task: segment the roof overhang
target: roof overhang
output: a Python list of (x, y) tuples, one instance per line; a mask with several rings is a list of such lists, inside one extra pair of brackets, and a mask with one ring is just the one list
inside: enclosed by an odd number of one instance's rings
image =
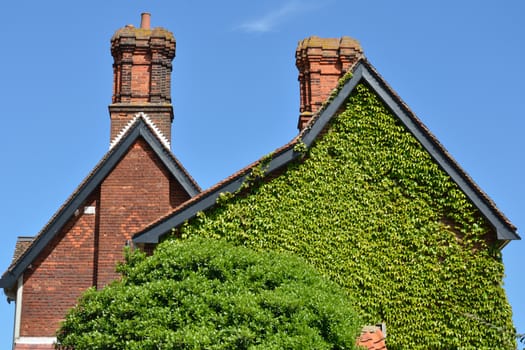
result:
[[(502, 243), (498, 245), (501, 249), (511, 240), (520, 239), (515, 228), (505, 216), (501, 213), (490, 199), (474, 182), (465, 171), (460, 168), (458, 164), (417, 117), (394, 92), (369, 63), (363, 59), (355, 65), (351, 76), (332, 100), (319, 112), (312, 119), (306, 128), (290, 143), (276, 151), (267, 167), (268, 175), (300, 156), (299, 152), (294, 152), (294, 145), (301, 141), (309, 148), (319, 136), (330, 120), (336, 116), (350, 95), (359, 83), (365, 83), (376, 93), (395, 116), (404, 124), (407, 129), (421, 144), (429, 153), (438, 165), (447, 173), (494, 228), (497, 238)], [(160, 238), (196, 215), (199, 211), (204, 211), (214, 206), (220, 194), (224, 192), (235, 193), (243, 183), (251, 168), (257, 165), (263, 160), (259, 160), (248, 167), (235, 174), (192, 199), (175, 210), (169, 215), (154, 223), (135, 235), (133, 239), (134, 243), (158, 243)]]

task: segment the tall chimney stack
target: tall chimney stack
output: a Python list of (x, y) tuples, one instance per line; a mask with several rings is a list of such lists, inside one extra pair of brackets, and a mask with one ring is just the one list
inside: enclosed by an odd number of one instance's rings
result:
[(363, 51), (358, 41), (346, 36), (339, 38), (320, 38), (316, 36), (312, 36), (299, 42), (296, 52), (296, 65), (299, 71), (300, 95), (300, 114), (298, 124), (298, 129), (302, 130), (311, 118), (314, 113), (318, 111), (322, 104), (329, 96), (332, 90), (336, 87), (339, 80), (363, 55)]
[(142, 13), (140, 28), (128, 25), (116, 31), (111, 40), (111, 53), (114, 59), (113, 69), (114, 75), (112, 103), (109, 108), (111, 122), (110, 143), (114, 140), (136, 114), (140, 112), (146, 113), (166, 139), (171, 141), (171, 125), (173, 118), (173, 108), (171, 102), (171, 83), (172, 61), (175, 56), (176, 41), (172, 33), (163, 28), (155, 28), (151, 29), (150, 22), (151, 17), (149, 13)]

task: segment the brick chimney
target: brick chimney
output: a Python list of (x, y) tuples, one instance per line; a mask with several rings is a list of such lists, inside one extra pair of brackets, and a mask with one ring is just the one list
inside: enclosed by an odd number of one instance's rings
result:
[(299, 42), (296, 52), (296, 65), (299, 71), (300, 93), (300, 114), (297, 128), (301, 131), (311, 118), (314, 113), (318, 111), (322, 104), (329, 97), (330, 93), (337, 85), (338, 81), (363, 55), (362, 49), (358, 41), (346, 36), (339, 38), (320, 38), (316, 36), (312, 36)]
[(175, 56), (176, 41), (172, 33), (162, 28), (150, 28), (150, 13), (142, 13), (140, 29), (130, 24), (116, 31), (111, 40), (111, 53), (114, 59), (113, 69), (114, 75), (112, 103), (109, 108), (111, 123), (110, 142), (114, 140), (125, 126), (140, 112), (146, 113), (167, 140), (171, 140), (171, 125), (173, 118), (173, 108), (171, 102), (171, 81), (172, 61)]

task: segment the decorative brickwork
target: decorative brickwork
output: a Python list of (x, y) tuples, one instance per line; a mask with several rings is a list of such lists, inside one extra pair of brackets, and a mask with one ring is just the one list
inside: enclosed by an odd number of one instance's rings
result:
[(136, 121), (137, 119), (141, 118), (155, 133), (157, 137), (168, 150), (170, 147), (170, 140), (167, 139), (149, 117), (148, 115), (142, 112), (140, 112), (135, 115), (135, 117), (129, 121), (127, 125), (122, 128), (119, 134), (111, 141), (110, 145), (110, 149), (118, 143), (122, 138), (126, 134)]
[(301, 131), (311, 118), (314, 113), (318, 111), (322, 104), (328, 97), (331, 91), (336, 87), (339, 80), (364, 54), (360, 45), (356, 40), (346, 36), (339, 38), (321, 38), (312, 36), (299, 42), (296, 52), (296, 65), (299, 71), (300, 93), (300, 114), (297, 128)]
[(128, 25), (116, 31), (111, 40), (111, 52), (114, 59), (113, 68), (114, 72), (113, 93), (112, 103), (109, 107), (112, 124), (110, 139), (113, 140), (135, 115), (141, 111), (147, 113), (168, 140), (171, 140), (171, 124), (173, 117), (173, 111), (171, 103), (171, 81), (172, 61), (175, 56), (176, 41), (172, 33), (162, 28), (149, 29), (149, 14), (144, 14), (140, 28), (136, 28), (132, 25)]

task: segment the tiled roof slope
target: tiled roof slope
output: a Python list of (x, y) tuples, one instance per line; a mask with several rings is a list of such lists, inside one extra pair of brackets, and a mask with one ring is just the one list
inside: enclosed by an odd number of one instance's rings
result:
[(12, 264), (14, 264), (25, 251), (30, 246), (34, 239), (34, 237), (20, 236), (17, 240), (15, 247), (15, 250), (13, 256), (11, 265)]
[[(346, 81), (340, 90), (334, 90), (334, 95), (327, 101), (322, 109), (315, 114), (303, 130), (290, 142), (272, 153), (272, 157), (267, 166), (266, 174), (270, 175), (301, 155), (300, 152), (294, 151), (294, 146), (301, 142), (309, 148), (322, 132), (328, 123), (338, 112), (355, 87), (360, 83), (367, 83), (430, 154), (433, 158), (461, 189), (493, 226), (494, 226), (501, 248), (510, 240), (520, 239), (515, 227), (505, 215), (501, 212), (490, 198), (459, 165), (421, 121), (408, 107), (365, 58), (361, 58), (353, 68), (351, 78)], [(172, 228), (177, 227), (197, 214), (214, 206), (219, 195), (224, 192), (234, 193), (242, 184), (251, 171), (264, 160), (260, 159), (213, 186), (176, 208), (170, 213), (149, 225), (134, 236), (134, 242), (139, 243), (157, 243), (162, 236), (170, 232)]]
[(124, 155), (138, 137), (144, 138), (174, 177), (178, 180), (189, 195), (193, 197), (201, 191), (200, 187), (171, 152), (158, 137), (156, 131), (151, 128), (150, 124), (144, 119), (142, 115), (138, 115), (134, 123), (120, 139), (106, 154), (52, 217), (39, 233), (34, 237), (33, 241), (19, 246), (19, 252), (15, 256), (11, 265), (0, 279), (0, 287), (10, 288), (23, 271), (54, 236), (95, 188), (99, 185), (115, 165)]

